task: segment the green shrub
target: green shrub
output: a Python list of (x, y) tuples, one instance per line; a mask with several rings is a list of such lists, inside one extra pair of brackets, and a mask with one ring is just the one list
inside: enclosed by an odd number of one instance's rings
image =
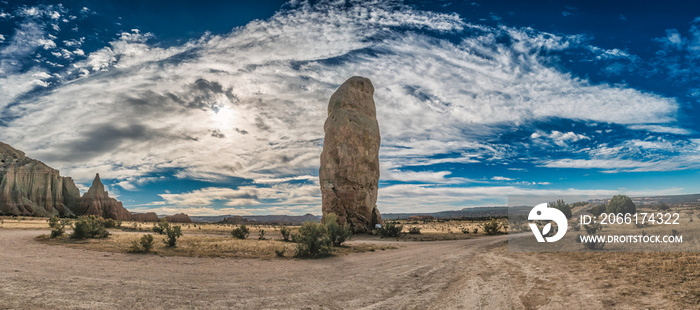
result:
[(54, 238), (59, 237), (64, 235), (65, 231), (65, 226), (69, 224), (69, 220), (65, 219), (62, 220), (55, 216), (49, 219), (49, 226), (52, 228), (51, 233), (51, 238)]
[(548, 205), (549, 208), (554, 208), (559, 210), (565, 215), (567, 219), (571, 219), (572, 217), (571, 205), (565, 203), (564, 200), (561, 200), (561, 199), (554, 202), (549, 202)]
[(489, 221), (487, 221), (481, 224), (481, 226), (486, 234), (489, 235), (493, 235), (501, 233), (501, 229), (503, 228), (503, 224), (499, 221), (493, 218)]
[(479, 230), (478, 228), (474, 228), (473, 231), (474, 234), (477, 234)]
[(77, 219), (73, 224), (73, 232), (70, 237), (74, 239), (102, 238), (105, 238), (109, 236), (109, 232), (105, 228), (104, 221), (101, 217), (96, 217), (91, 215), (89, 216), (82, 216)]
[(326, 226), (319, 223), (309, 222), (305, 222), (299, 230), (299, 233), (294, 235), (293, 240), (298, 243), (296, 257), (305, 258), (317, 258), (331, 255), (333, 243), (329, 237), (326, 230)]
[(330, 213), (325, 215), (323, 223), (326, 229), (328, 236), (332, 242), (334, 246), (339, 246), (347, 240), (351, 238), (353, 234), (348, 224), (339, 225), (337, 222), (337, 217), (335, 213)]
[(158, 234), (165, 234), (165, 231), (166, 227), (169, 227), (169, 224), (165, 219), (161, 219), (161, 222), (158, 223), (153, 225), (152, 231)]
[(420, 227), (411, 227), (408, 232), (410, 234), (421, 234), (421, 230)]
[(606, 211), (606, 206), (604, 205), (598, 205), (593, 207), (588, 211), (591, 213), (591, 214), (597, 217), (599, 216)]
[(117, 228), (121, 227), (122, 222), (120, 220), (108, 219), (104, 221), (104, 224), (106, 228)]
[(259, 238), (257, 239), (261, 240), (265, 240), (265, 238), (264, 237), (266, 232), (264, 231), (266, 230), (261, 229), (259, 233)]
[(144, 234), (140, 240), (141, 241), (133, 241), (132, 245), (129, 251), (129, 252), (136, 253), (146, 253), (150, 252), (153, 247), (153, 243), (154, 239), (152, 235), (150, 234)]
[(606, 213), (612, 213), (616, 214), (620, 213), (624, 214), (628, 213), (632, 214), (636, 213), (636, 207), (632, 200), (628, 196), (622, 195), (613, 196), (606, 209)]
[(599, 231), (602, 230), (602, 226), (598, 223), (594, 224), (586, 225), (584, 225), (584, 227), (587, 233), (590, 234), (594, 234)]
[(275, 253), (277, 257), (284, 257), (285, 251), (286, 253), (286, 248), (281, 249), (283, 250), (279, 250), (275, 249)]
[(247, 225), (241, 225), (241, 226), (232, 230), (231, 233), (234, 238), (242, 239), (246, 239), (247, 238), (249, 234), (249, 229), (245, 226)]
[(176, 247), (177, 240), (182, 234), (181, 230), (181, 226), (171, 226), (168, 224), (165, 229), (165, 235), (168, 237), (162, 241), (166, 244), (166, 247)]
[(393, 222), (388, 222), (383, 224), (381, 228), (379, 230), (379, 234), (383, 237), (398, 237), (400, 236), (403, 229), (403, 225), (399, 225)]
[(286, 226), (281, 226), (280, 228), (280, 232), (282, 236), (284, 241), (288, 242), (290, 241), (291, 233), (291, 229)]
[(469, 232), (468, 228), (464, 227), (462, 229), (461, 227), (461, 231), (464, 233), (462, 234), (469, 234)]

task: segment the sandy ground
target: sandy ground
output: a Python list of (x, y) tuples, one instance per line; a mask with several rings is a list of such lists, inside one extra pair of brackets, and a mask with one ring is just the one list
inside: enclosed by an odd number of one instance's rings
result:
[[(362, 253), (320, 260), (201, 258), (109, 253), (42, 244), (32, 239), (48, 230), (0, 230), (0, 309), (63, 309), (86, 308), (113, 309), (242, 309), (525, 309), (605, 309), (611, 306), (604, 300), (607, 288), (595, 285), (579, 273), (574, 273), (556, 262), (542, 262), (543, 255), (509, 253), (505, 244), (507, 236), (485, 237), (466, 240), (423, 242), (399, 242), (399, 249)], [(624, 309), (658, 309), (670, 305), (657, 295), (648, 299), (613, 306)]]

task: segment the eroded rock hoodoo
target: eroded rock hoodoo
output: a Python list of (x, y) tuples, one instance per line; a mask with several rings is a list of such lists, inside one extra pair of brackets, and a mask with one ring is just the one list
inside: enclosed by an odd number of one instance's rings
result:
[(89, 190), (83, 195), (79, 206), (75, 211), (76, 215), (94, 215), (113, 219), (126, 221), (131, 219), (131, 213), (123, 207), (122, 203), (113, 198), (109, 197), (108, 193), (105, 189), (99, 177), (99, 174), (97, 174)]
[(324, 216), (329, 213), (335, 213), (340, 223), (348, 223), (354, 232), (363, 232), (373, 229), (375, 224), (381, 223), (381, 216), (376, 206), (379, 176), (380, 176), (378, 155), (380, 144), (380, 136), (373, 97), (374, 87), (369, 79), (355, 76), (343, 83), (331, 97), (328, 108), (328, 117), (324, 125), (325, 135), (319, 173), (322, 195), (322, 208)]

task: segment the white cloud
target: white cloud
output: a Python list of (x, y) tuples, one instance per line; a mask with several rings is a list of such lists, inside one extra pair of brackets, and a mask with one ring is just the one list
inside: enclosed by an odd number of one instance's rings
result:
[(642, 130), (659, 133), (668, 133), (680, 135), (688, 135), (692, 133), (689, 130), (681, 128), (657, 125), (631, 125), (627, 127), (634, 130)]
[[(324, 2), (315, 7), (305, 4), (263, 20), (256, 20), (225, 35), (207, 35), (185, 44), (167, 48), (149, 44), (153, 35), (136, 31), (120, 33), (119, 39), (73, 63), (66, 75), (78, 78), (23, 102), (20, 106), (7, 110), (12, 117), (0, 138), (85, 183), (98, 171), (108, 178), (117, 179), (124, 190), (137, 189), (134, 180), (155, 171), (175, 169), (177, 177), (213, 181), (232, 177), (252, 179), (257, 185), (231, 189), (210, 187), (188, 193), (160, 195), (167, 203), (180, 207), (202, 208), (220, 197), (230, 206), (255, 205), (266, 199), (312, 205), (319, 204), (318, 190), (291, 188), (300, 194), (281, 193), (284, 184), (317, 174), (328, 98), (341, 82), (354, 75), (363, 75), (373, 80), (383, 146), (380, 155), (384, 180), (408, 182), (420, 179), (437, 184), (472, 181), (451, 177), (448, 171), (408, 172), (400, 168), (451, 163), (472, 163), (504, 158), (507, 147), (483, 142), (498, 135), (504, 127), (557, 117), (594, 122), (628, 124), (661, 124), (674, 121), (678, 106), (674, 99), (615, 85), (591, 83), (549, 65), (546, 51), (564, 49), (581, 42), (580, 36), (563, 37), (530, 29), (494, 28), (468, 24), (454, 14), (424, 12), (390, 2), (337, 4)], [(20, 94), (29, 92), (21, 75), (0, 82), (0, 88), (10, 99), (0, 99), (0, 110)], [(559, 146), (591, 138), (581, 134), (555, 131), (537, 133)], [(432, 35), (447, 32), (463, 37), (456, 43)], [(508, 36), (511, 43), (503, 43), (500, 36)], [(34, 41), (45, 37), (40, 32)]]
[(560, 147), (569, 147), (569, 143), (576, 142), (583, 140), (590, 140), (590, 137), (582, 134), (577, 134), (573, 132), (562, 132), (555, 130), (550, 132), (549, 134), (540, 130), (539, 130), (531, 134), (530, 138), (534, 141), (538, 143), (552, 143)]
[(516, 179), (500, 176), (495, 176), (491, 178), (491, 180), (500, 181), (512, 181)]
[(320, 203), (320, 188), (317, 184), (305, 185), (278, 184), (268, 187), (242, 186), (236, 189), (217, 187), (210, 187), (179, 194), (167, 193), (160, 194), (166, 205), (171, 205), (177, 207), (205, 207), (210, 206), (219, 201), (224, 205), (230, 207), (246, 207), (264, 204), (267, 206), (279, 204), (290, 205), (314, 205)]

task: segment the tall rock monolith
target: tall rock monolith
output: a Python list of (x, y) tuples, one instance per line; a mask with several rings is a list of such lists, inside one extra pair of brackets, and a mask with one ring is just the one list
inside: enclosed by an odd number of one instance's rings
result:
[(330, 213), (336, 213), (340, 224), (348, 223), (354, 232), (365, 232), (374, 228), (375, 224), (381, 223), (381, 216), (376, 205), (380, 172), (379, 163), (380, 132), (376, 116), (376, 110), (373, 98), (374, 88), (370, 80), (366, 78), (356, 76), (345, 81), (331, 97), (328, 107), (328, 117), (324, 125), (325, 135), (319, 173), (322, 196), (322, 209), (324, 217)]

